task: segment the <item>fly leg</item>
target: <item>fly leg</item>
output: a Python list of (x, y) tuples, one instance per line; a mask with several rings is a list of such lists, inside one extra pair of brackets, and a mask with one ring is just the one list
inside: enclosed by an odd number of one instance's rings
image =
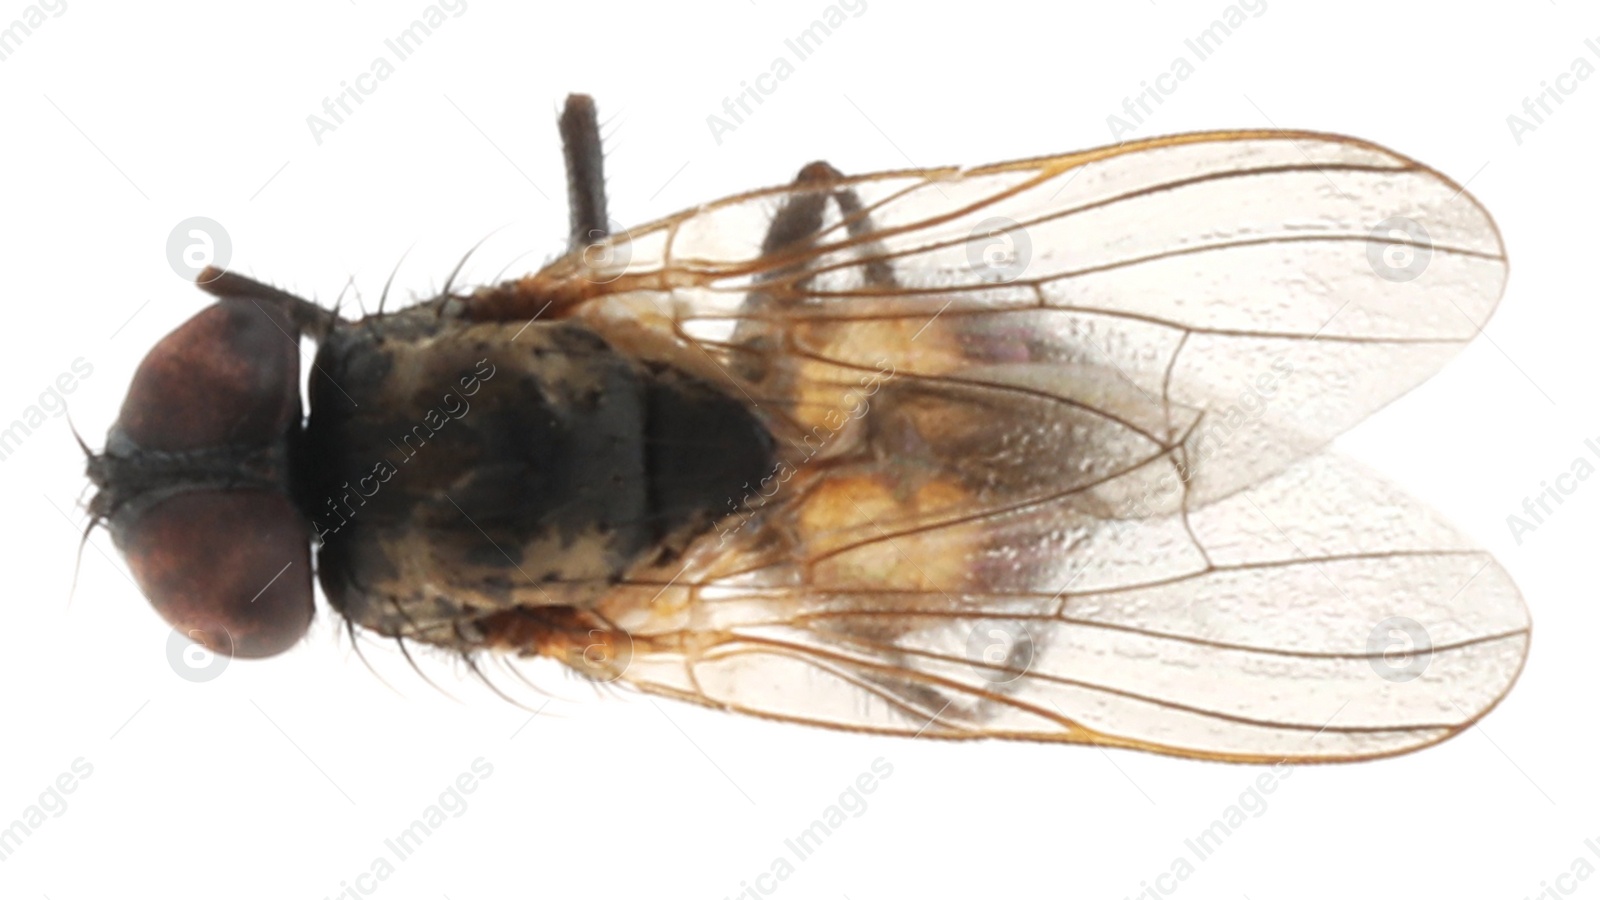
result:
[[(602, 143), (594, 99), (587, 94), (569, 94), (558, 121), (567, 178), (569, 205), (569, 254), (581, 253), (610, 235), (606, 209)], [(537, 274), (478, 291), (473, 296), (448, 307), (449, 314), (480, 321), (532, 320), (549, 309), (548, 319), (561, 319), (587, 297), (553, 295)]]
[(595, 105), (592, 97), (585, 94), (572, 94), (567, 97), (559, 122), (568, 186), (570, 221), (569, 251), (577, 251), (608, 236), (603, 167), (603, 153)]
[[(865, 561), (860, 571), (812, 571), (812, 577), (918, 593), (955, 592), (973, 583), (975, 561), (983, 559), (988, 537), (980, 525), (932, 525), (973, 503), (974, 488), (966, 483), (961, 461), (896, 469), (890, 480), (883, 477), (882, 464), (908, 446), (937, 445), (951, 412), (915, 380), (896, 379), (895, 372), (936, 374), (941, 361), (961, 358), (958, 336), (933, 305), (925, 315), (852, 316), (852, 305), (870, 307), (876, 297), (894, 299), (893, 308), (910, 309), (920, 300), (900, 282), (867, 204), (843, 175), (823, 161), (803, 167), (769, 226), (760, 250), (772, 265), (751, 284), (734, 337), (742, 375), (755, 385), (756, 396), (778, 398), (777, 410), (790, 430), (774, 428), (783, 457), (796, 473), (796, 486), (771, 513), (799, 535), (795, 556), (833, 540), (874, 541), (888, 529), (928, 524), (927, 544), (915, 533), (884, 543), (882, 555), (859, 553)], [(833, 641), (870, 647), (888, 664), (886, 671), (861, 670), (854, 674), (917, 727), (954, 735), (972, 726), (976, 694), (1009, 692), (1006, 684), (1031, 662), (1007, 656), (1000, 671), (971, 666), (971, 692), (947, 689), (932, 680), (900, 675), (925, 669), (926, 661), (901, 648), (914, 647), (917, 624), (888, 617), (860, 617), (834, 624)], [(972, 431), (992, 433), (992, 419), (978, 409), (963, 421)], [(809, 471), (825, 463), (827, 474), (814, 480)], [(837, 296), (840, 290), (860, 291), (860, 298)], [(820, 278), (827, 277), (826, 296), (818, 296)], [(847, 566), (842, 557), (820, 565)]]
[[(762, 244), (763, 255), (779, 257), (795, 255), (797, 262), (764, 273), (757, 281), (764, 283), (790, 278), (803, 269), (808, 253), (823, 230), (827, 204), (831, 199), (836, 205), (849, 238), (856, 243), (855, 252), (863, 257), (862, 278), (867, 286), (891, 287), (896, 284), (892, 268), (885, 258), (881, 244), (870, 237), (875, 230), (870, 216), (853, 187), (842, 184), (846, 177), (827, 162), (817, 161), (802, 167), (793, 184), (797, 191), (788, 196), (770, 224)], [(811, 278), (805, 277), (796, 281), (793, 299), (802, 298)]]
[[(782, 312), (806, 304), (814, 277), (808, 270), (819, 261), (814, 251), (822, 234), (833, 229), (828, 220), (828, 204), (833, 202), (852, 246), (848, 249), (864, 261), (858, 268), (863, 286), (892, 289), (897, 283), (881, 244), (872, 237), (876, 229), (856, 190), (844, 182), (846, 177), (826, 161), (815, 161), (801, 168), (767, 230), (761, 245), (762, 256), (781, 263), (759, 274), (741, 306), (745, 317), (733, 332), (732, 342), (741, 352), (740, 374), (773, 390), (782, 391), (793, 381), (770, 369), (770, 355), (786, 336)], [(802, 327), (815, 338), (822, 329), (837, 331), (843, 326), (809, 323)]]

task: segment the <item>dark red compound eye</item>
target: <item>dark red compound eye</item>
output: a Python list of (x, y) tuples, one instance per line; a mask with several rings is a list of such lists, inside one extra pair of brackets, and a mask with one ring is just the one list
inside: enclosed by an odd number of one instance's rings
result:
[(99, 462), (112, 532), (144, 594), (166, 621), (215, 652), (241, 657), (267, 657), (288, 649), (307, 632), (314, 610), (310, 557), (310, 526), (290, 497), (290, 446), (301, 425), (297, 326), (281, 304), (258, 298), (229, 296), (191, 318), (151, 349), (134, 376), (105, 457)]
[(314, 612), (308, 531), (303, 517), (284, 494), (264, 490), (196, 490), (174, 495), (151, 506), (123, 529), (121, 549), (144, 594), (165, 620), (214, 652), (247, 658), (267, 657), (287, 650), (307, 632)]
[(191, 318), (157, 344), (140, 364), (119, 415), (118, 425), (125, 436), (145, 451), (182, 451), (247, 445), (264, 446), (281, 439), (300, 414), (297, 330), (280, 307), (248, 299), (226, 298)]

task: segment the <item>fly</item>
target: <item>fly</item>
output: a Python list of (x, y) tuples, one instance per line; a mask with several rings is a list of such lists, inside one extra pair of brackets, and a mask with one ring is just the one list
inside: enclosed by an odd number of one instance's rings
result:
[[(537, 273), (352, 321), (239, 274), (208, 270), (199, 281), (218, 300), (161, 341), (142, 362), (103, 451), (89, 458), (94, 522), (105, 524), (159, 614), (221, 653), (264, 658), (297, 644), (313, 619), (312, 557), (329, 606), (355, 628), (461, 653), (553, 658), (588, 677), (708, 706), (800, 723), (915, 737), (1056, 740), (1234, 761), (1347, 760), (1401, 753), (1446, 739), (1476, 721), (1511, 688), (1528, 650), (1530, 623), (1514, 583), (1493, 558), (1405, 494), (1325, 448), (1330, 439), (1427, 378), (1475, 336), (1500, 299), (1507, 264), (1493, 220), (1460, 185), (1416, 162), (1355, 138), (1282, 130), (1185, 134), (1003, 164), (846, 176), (818, 161), (787, 185), (715, 201), (620, 234), (608, 233), (595, 106), (574, 94), (560, 119), (572, 206), (569, 252)], [(319, 344), (303, 415), (297, 353), (301, 335)]]

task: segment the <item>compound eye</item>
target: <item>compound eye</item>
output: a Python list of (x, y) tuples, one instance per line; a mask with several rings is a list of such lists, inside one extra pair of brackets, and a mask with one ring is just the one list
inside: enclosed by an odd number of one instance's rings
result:
[(263, 490), (198, 490), (177, 494), (155, 504), (117, 528), (118, 543), (141, 590), (166, 621), (215, 652), (243, 658), (269, 657), (290, 648), (307, 632), (314, 612), (308, 525), (284, 494)]
[(260, 446), (281, 438), (300, 414), (297, 330), (278, 306), (242, 298), (222, 298), (162, 339), (145, 357), (135, 375), (119, 415), (118, 427), (139, 448), (160, 451), (180, 451), (242, 445)]

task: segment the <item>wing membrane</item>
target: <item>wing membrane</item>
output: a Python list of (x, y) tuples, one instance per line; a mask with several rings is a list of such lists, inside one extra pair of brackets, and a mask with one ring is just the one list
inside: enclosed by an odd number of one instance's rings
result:
[[(634, 654), (621, 677), (643, 689), (750, 713), (834, 727), (947, 738), (997, 737), (1119, 745), (1170, 753), (1246, 761), (1355, 759), (1402, 752), (1442, 740), (1476, 720), (1510, 688), (1529, 644), (1529, 622), (1510, 577), (1488, 557), (1402, 493), (1330, 453), (1299, 462), (1269, 482), (1188, 514), (1135, 523), (1101, 521), (1065, 562), (1121, 576), (1087, 588), (1083, 579), (1036, 561), (1015, 568), (1036, 575), (1038, 589), (871, 587), (845, 573), (820, 569), (807, 580), (770, 570), (760, 586), (745, 578), (685, 578), (663, 590), (651, 585), (655, 614), (641, 614), (626, 590), (602, 607), (634, 633)], [(875, 549), (924, 574), (949, 569), (951, 558), (975, 567), (972, 536), (958, 525)], [(1167, 546), (1167, 571), (1135, 575), (1152, 546)], [(658, 615), (663, 606), (684, 614), (667, 622)]]
[[(1190, 486), (1196, 498), (1218, 497), (1279, 470), (1427, 378), (1478, 332), (1500, 297), (1507, 271), (1498, 233), (1486, 212), (1453, 181), (1410, 160), (1350, 138), (1294, 132), (1230, 132), (1179, 136), (1083, 153), (974, 169), (887, 173), (840, 181), (861, 195), (862, 213), (831, 216), (816, 243), (794, 253), (760, 254), (761, 237), (777, 208), (800, 187), (778, 188), (720, 201), (617, 237), (597, 270), (578, 257), (555, 265), (546, 276), (621, 286), (670, 285), (670, 290), (607, 293), (588, 312), (595, 317), (652, 314), (701, 347), (738, 381), (738, 354), (756, 332), (795, 334), (808, 354), (859, 368), (887, 358), (900, 372), (949, 375), (991, 361), (1030, 361), (999, 374), (1035, 388), (1086, 399), (1167, 438), (1186, 433), (1191, 464), (1211, 445)], [(964, 328), (963, 344), (911, 339), (934, 317), (982, 317), (989, 324)], [(893, 283), (870, 283), (864, 276), (872, 265), (887, 266)], [(746, 323), (733, 347), (722, 341), (734, 321)], [(768, 386), (740, 384), (753, 397)], [(984, 257), (998, 245), (1005, 263)], [(1225, 441), (1215, 432), (1231, 416)]]
[[(582, 298), (574, 310), (622, 346), (673, 350), (760, 407), (783, 448), (774, 477), (744, 498), (739, 522), (703, 539), (669, 570), (643, 572), (608, 596), (597, 612), (635, 639), (626, 666), (600, 667), (647, 690), (758, 715), (885, 733), (1091, 742), (1227, 760), (1352, 759), (1396, 753), (1438, 741), (1475, 721), (1511, 686), (1527, 649), (1529, 623), (1514, 585), (1494, 561), (1401, 493), (1322, 449), (1328, 440), (1431, 375), (1475, 335), (1499, 299), (1507, 267), (1489, 215), (1450, 179), (1379, 147), (1339, 137), (1285, 131), (1189, 135), (976, 169), (897, 172), (761, 191), (710, 204), (613, 238), (603, 253), (569, 257), (534, 277), (531, 289)], [(815, 237), (773, 252), (762, 239), (775, 214), (798, 197), (849, 188), (859, 204), (830, 203)]]

